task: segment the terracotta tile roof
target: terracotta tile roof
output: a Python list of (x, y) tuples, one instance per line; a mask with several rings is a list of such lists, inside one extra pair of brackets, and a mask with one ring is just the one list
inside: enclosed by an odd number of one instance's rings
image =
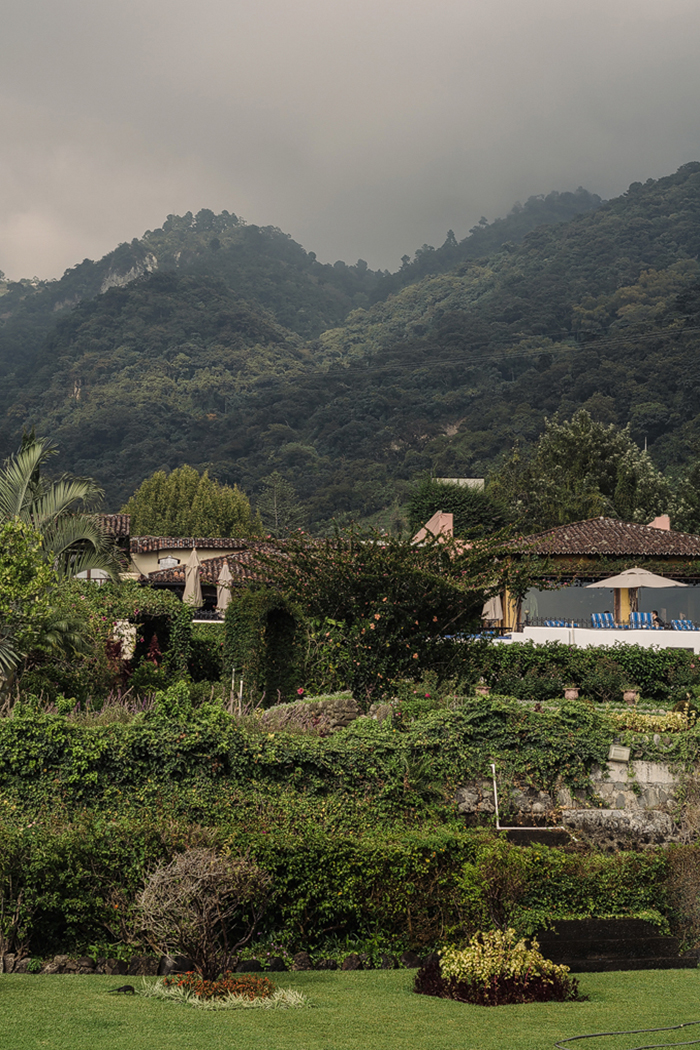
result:
[(527, 546), (533, 553), (553, 555), (592, 555), (700, 558), (700, 536), (667, 530), (644, 525), (600, 517), (573, 523), (521, 538), (517, 541), (517, 546)]
[(204, 550), (242, 550), (247, 548), (251, 542), (243, 539), (235, 538), (215, 537), (209, 538), (140, 536), (131, 539), (130, 548), (132, 554), (138, 554), (168, 550), (190, 550), (194, 547)]
[(97, 514), (99, 523), (114, 537), (129, 537), (130, 533), (130, 514)]
[[(224, 563), (227, 562), (233, 578), (234, 585), (241, 586), (254, 581), (265, 582), (266, 575), (257, 561), (257, 550), (265, 549), (263, 544), (257, 544), (254, 549), (243, 550), (233, 554), (201, 560), (200, 574), (201, 582), (216, 585)], [(185, 567), (184, 563), (174, 567), (153, 571), (143, 578), (152, 584), (185, 585)]]

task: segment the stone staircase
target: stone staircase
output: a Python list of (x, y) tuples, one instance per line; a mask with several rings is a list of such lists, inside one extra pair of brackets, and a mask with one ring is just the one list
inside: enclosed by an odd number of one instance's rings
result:
[(569, 966), (573, 972), (598, 972), (624, 970), (694, 968), (698, 966), (698, 951), (679, 955), (679, 940), (674, 937), (660, 935), (654, 924), (638, 919), (583, 919), (557, 921), (553, 930), (543, 931), (536, 935), (542, 954), (553, 962)]

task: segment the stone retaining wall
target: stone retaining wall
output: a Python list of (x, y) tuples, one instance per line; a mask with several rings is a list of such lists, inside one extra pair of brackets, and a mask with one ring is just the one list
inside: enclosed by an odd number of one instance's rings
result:
[[(629, 762), (609, 761), (604, 768), (595, 767), (590, 776), (592, 790), (603, 803), (598, 806), (592, 805), (583, 792), (573, 793), (562, 783), (553, 795), (536, 789), (513, 787), (509, 791), (499, 790), (499, 807), (502, 825), (562, 824), (577, 838), (587, 839), (606, 849), (652, 846), (678, 839), (679, 830), (673, 818), (677, 805), (676, 799), (679, 777), (664, 763), (634, 760)], [(471, 823), (479, 823), (495, 812), (492, 780), (485, 778), (459, 788), (454, 796), (458, 811)]]

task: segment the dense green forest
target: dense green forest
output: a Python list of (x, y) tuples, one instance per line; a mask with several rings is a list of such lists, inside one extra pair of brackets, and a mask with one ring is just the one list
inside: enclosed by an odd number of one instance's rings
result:
[(96, 263), (85, 261), (55, 282), (1, 284), (0, 369), (2, 373), (0, 451), (10, 452), (24, 427), (36, 425), (57, 439), (64, 468), (97, 477), (106, 489), (110, 509), (118, 509), (147, 474), (187, 462), (247, 491), (254, 501), (264, 479), (276, 471), (293, 485), (314, 527), (337, 517), (369, 517), (403, 497), (417, 475), (484, 476), (519, 442), (526, 448), (537, 440), (549, 415), (568, 417), (582, 406), (599, 423), (631, 424), (631, 436), (670, 474), (696, 457), (700, 436), (696, 389), (700, 378), (695, 349), (700, 311), (700, 164), (694, 163), (663, 179), (634, 184), (618, 199), (604, 202), (584, 191), (532, 199), (491, 225), (482, 221), (461, 244), (451, 233), (439, 249), (424, 246), (393, 275), (371, 271), (365, 263), (324, 265), (279, 230), (249, 226), (229, 213), (176, 217)]

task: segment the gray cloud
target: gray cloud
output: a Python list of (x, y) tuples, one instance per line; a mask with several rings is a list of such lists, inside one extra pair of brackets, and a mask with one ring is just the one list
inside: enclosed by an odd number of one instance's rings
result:
[(449, 227), (462, 237), (483, 213), (492, 219), (532, 193), (583, 186), (606, 197), (623, 191), (630, 181), (663, 175), (700, 155), (700, 70), (696, 60), (700, 7), (695, 0), (588, 0), (583, 5), (564, 0), (343, 0), (118, 0), (4, 0), (0, 55), (0, 266), (11, 276), (55, 276), (85, 256), (94, 257), (162, 222), (167, 213), (226, 208), (260, 224), (277, 224), (325, 260), (365, 258), (373, 266), (397, 267), (401, 255), (425, 243), (441, 244)]

